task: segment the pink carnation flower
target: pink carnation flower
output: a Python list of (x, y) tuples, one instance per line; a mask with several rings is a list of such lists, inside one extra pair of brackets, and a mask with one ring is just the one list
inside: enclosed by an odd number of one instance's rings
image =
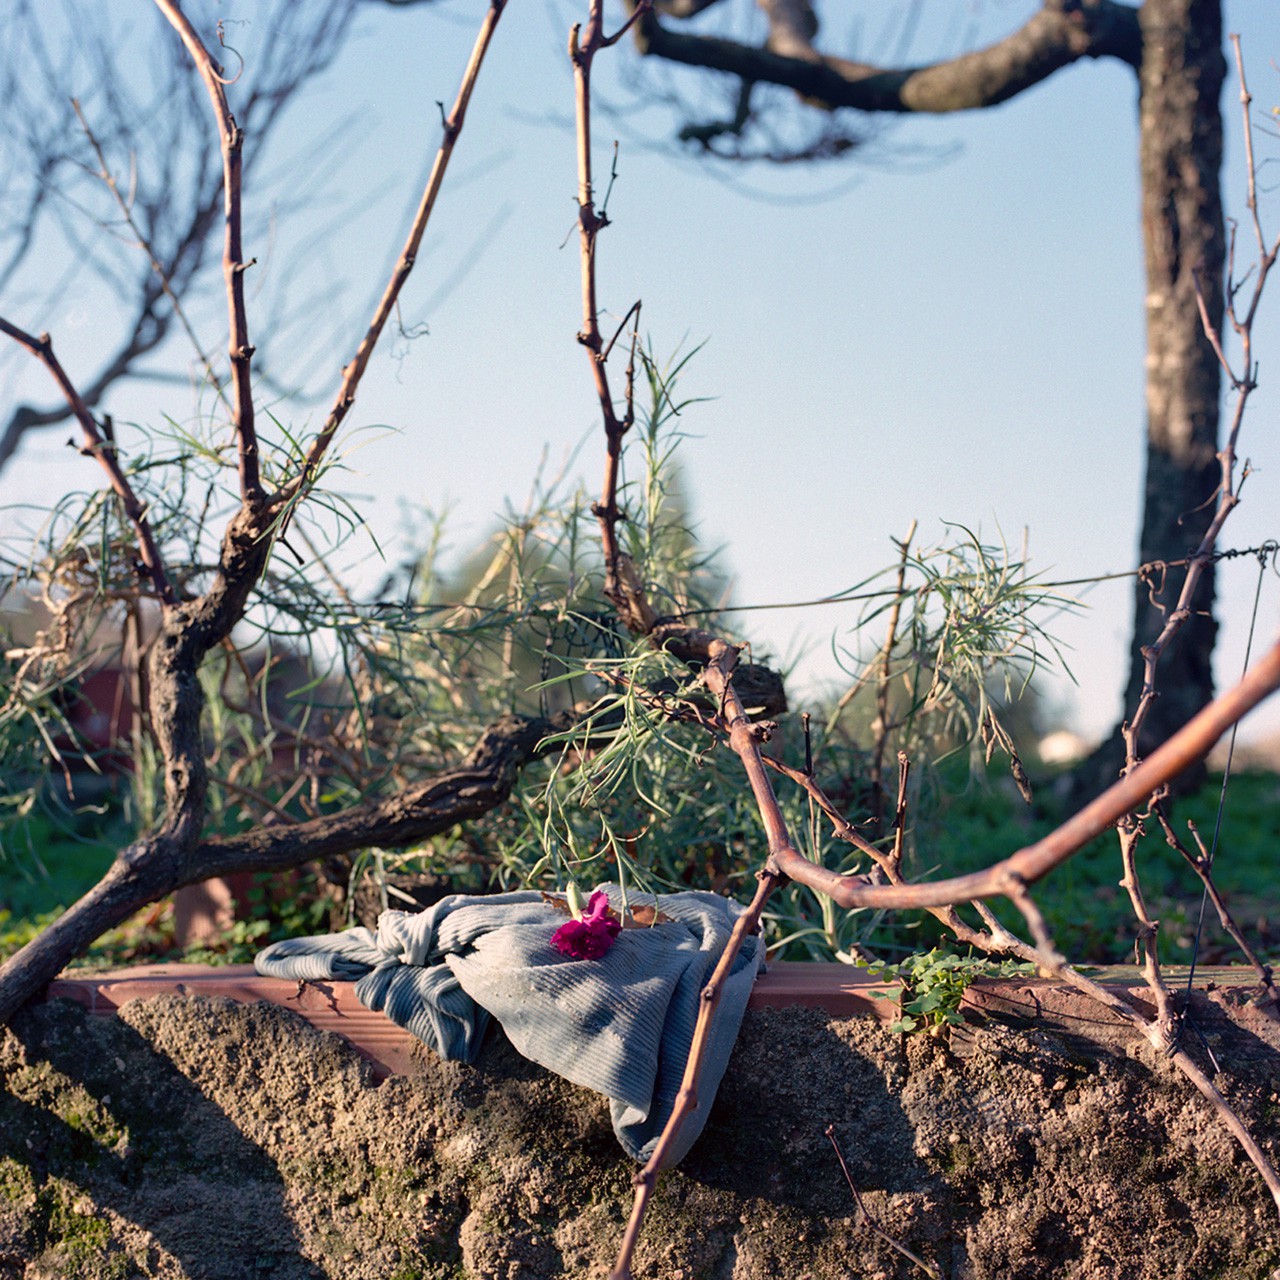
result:
[(568, 957), (581, 960), (599, 960), (607, 953), (621, 929), (621, 922), (610, 917), (608, 899), (605, 891), (597, 890), (591, 894), (586, 911), (580, 919), (571, 919), (557, 929), (551, 939), (551, 945)]

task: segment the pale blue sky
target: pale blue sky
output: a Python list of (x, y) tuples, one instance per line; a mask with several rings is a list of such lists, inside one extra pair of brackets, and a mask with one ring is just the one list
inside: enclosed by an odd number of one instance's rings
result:
[[(643, 297), (645, 329), (659, 354), (704, 341), (682, 390), (713, 399), (687, 413), (683, 463), (703, 537), (724, 548), (741, 603), (803, 599), (841, 590), (887, 562), (913, 517), (929, 542), (952, 520), (1018, 544), (1027, 526), (1033, 563), (1050, 577), (1077, 579), (1133, 567), (1142, 465), (1142, 319), (1134, 76), (1116, 63), (1079, 64), (999, 110), (902, 122), (876, 148), (876, 163), (805, 170), (715, 172), (665, 146), (670, 119), (655, 111), (598, 117), (596, 145), (602, 175), (613, 138), (622, 138), (618, 180), (600, 250), (601, 303), (617, 316)], [(571, 89), (564, 49), (570, 3), (511, 0), (482, 77), (433, 228), (403, 302), (406, 323), (428, 322), (430, 336), (382, 352), (349, 422), (394, 426), (351, 457), (350, 491), (369, 496), (368, 517), (384, 544), (395, 545), (397, 502), (454, 507), (452, 542), (463, 547), (487, 529), (507, 496), (519, 502), (545, 449), (554, 465), (599, 424), (585, 360), (573, 338), (580, 322), (574, 203)], [(439, 8), (370, 13), (306, 115), (306, 128), (323, 137), (333, 120), (355, 111), (356, 125), (330, 148), (354, 210), (311, 261), (318, 283), (383, 275), (402, 239), (403, 216), (440, 129), (436, 99), (452, 100), (480, 6), (453, 1)], [(1124, 583), (1094, 589), (1082, 617), (1057, 620), (1080, 686), (1050, 688), (1082, 732), (1103, 733), (1119, 710), (1131, 589)], [(1257, 469), (1225, 534), (1233, 547), (1280, 536), (1280, 445), (1277, 416), (1280, 313), (1273, 296), (1257, 325), (1263, 378), (1241, 448)], [(809, 650), (799, 675), (812, 682), (834, 675), (830, 638), (854, 625), (853, 613), (832, 608), (751, 615), (749, 633), (784, 655)], [(1228, 3), (1228, 27), (1242, 31), (1256, 104), (1280, 104), (1280, 10), (1269, 0)], [(56, 432), (32, 443), (0, 485), (0, 504), (88, 482)], [(1255, 562), (1223, 567), (1219, 683), (1238, 675), (1257, 576)], [(16, 323), (51, 330), (72, 373), (94, 341), (92, 309), (70, 296), (54, 314), (11, 314)], [(928, 7), (973, 18), (979, 37), (1012, 29), (1035, 6), (1027, 3), (947, 4)], [(1235, 76), (1227, 88), (1229, 210), (1244, 212)], [(0, 362), (0, 397), (51, 398), (30, 368)], [(604, 97), (627, 103), (614, 71), (634, 67), (634, 52), (621, 46), (598, 64)], [(170, 408), (175, 392), (149, 389), (116, 410), (143, 419)], [(331, 388), (364, 323), (363, 306), (346, 299), (351, 336), (316, 390)], [(1280, 582), (1265, 585), (1257, 644), (1274, 637), (1280, 617)], [(925, 32), (915, 57), (955, 51), (940, 33)], [(1264, 708), (1247, 727), (1252, 734), (1280, 727), (1280, 708)], [(919, 146), (954, 152), (925, 166), (903, 162)], [(579, 467), (594, 486), (600, 453), (591, 439)], [(1280, 196), (1263, 200), (1273, 235), (1280, 226)], [(250, 20), (241, 45), (251, 57), (252, 4), (233, 7)]]

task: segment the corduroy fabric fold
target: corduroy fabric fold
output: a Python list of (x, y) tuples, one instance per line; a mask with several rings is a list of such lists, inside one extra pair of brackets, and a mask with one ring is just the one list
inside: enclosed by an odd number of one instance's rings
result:
[[(623, 930), (606, 956), (596, 960), (570, 960), (550, 945), (550, 937), (565, 920), (534, 891), (482, 897), (454, 895), (417, 914), (384, 911), (375, 930), (355, 928), (339, 933), (275, 943), (255, 960), (260, 974), (298, 979), (352, 981), (361, 1003), (390, 1017), (444, 1057), (472, 1061), (478, 1053), (488, 1015), (496, 1017), (518, 1052), (569, 1080), (609, 1097), (615, 1133), (629, 1156), (646, 1161), (671, 1113), (688, 1056), (702, 991), (726, 945), (741, 905), (713, 894), (691, 892), (660, 896), (655, 904), (668, 921), (647, 928)], [(763, 953), (760, 938), (746, 938), (722, 992), (700, 1080), (698, 1110), (687, 1119), (671, 1162), (681, 1159), (701, 1131), (730, 1056)], [(628, 894), (630, 908), (655, 905), (651, 896)], [(617, 885), (606, 885), (611, 905), (620, 909), (623, 895)]]

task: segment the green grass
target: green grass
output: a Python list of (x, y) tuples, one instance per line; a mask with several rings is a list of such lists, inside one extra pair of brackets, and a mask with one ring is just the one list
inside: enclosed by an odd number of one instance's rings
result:
[[(34, 814), (20, 824), (10, 824), (4, 831), (3, 851), (0, 855), (0, 960), (8, 956), (35, 937), (100, 879), (129, 835), (118, 818), (89, 811), (75, 818)], [(119, 930), (107, 935), (79, 963), (113, 963), (137, 947), (145, 931), (139, 922), (129, 928), (127, 941)]]
[(27, 923), (59, 913), (94, 885), (112, 862), (123, 834), (113, 823), (95, 814), (82, 815), (75, 824), (36, 813), (20, 824), (14, 823), (4, 829), (0, 857), (0, 931), (22, 928)]
[[(78, 836), (43, 818), (35, 818), (20, 845), (7, 844), (0, 876), (0, 958), (10, 955), (94, 884), (105, 870), (124, 836), (117, 823), (89, 818)], [(944, 771), (937, 814), (916, 827), (913, 878), (936, 878), (980, 869), (1050, 832), (1060, 818), (1050, 801), (1035, 813), (999, 784), (989, 787), (971, 784), (959, 769), (951, 777)], [(1280, 774), (1238, 772), (1229, 787), (1214, 877), (1243, 930), (1265, 959), (1280, 956), (1280, 876), (1276, 859)], [(1126, 893), (1117, 886), (1121, 875), (1116, 835), (1106, 832), (1035, 888), (1035, 895), (1064, 954), (1078, 963), (1124, 963), (1133, 958), (1132, 914)], [(1153, 825), (1141, 847), (1139, 867), (1150, 912), (1161, 920), (1162, 956), (1169, 963), (1189, 962), (1202, 897), (1199, 880)], [(296, 875), (287, 894), (277, 880), (254, 897), (249, 920), (239, 922), (221, 943), (185, 957), (206, 962), (241, 962), (275, 937), (327, 930), (326, 904)], [(84, 962), (96, 964), (179, 958), (168, 911), (154, 907), (100, 940)], [(889, 958), (926, 951), (947, 940), (944, 931), (927, 915), (889, 914), (870, 938), (871, 949)], [(1187, 819), (1195, 820), (1207, 844), (1212, 838), (1222, 776), (1212, 774), (1200, 790), (1175, 805), (1175, 826), (1185, 835)], [(1234, 963), (1240, 958), (1209, 909), (1198, 958), (1201, 963)], [(1016, 911), (1001, 902), (996, 913), (1020, 934), (1026, 932)]]
[[(1280, 870), (1276, 858), (1280, 808), (1280, 774), (1238, 772), (1230, 779), (1213, 878), (1251, 944), (1273, 957), (1280, 951)], [(1046, 878), (1032, 890), (1062, 951), (1072, 960), (1090, 963), (1126, 963), (1133, 959), (1133, 916), (1127, 893), (1119, 885), (1122, 873), (1116, 833), (1105, 832)], [(986, 789), (956, 782), (936, 815), (916, 830), (916, 861), (911, 876), (937, 878), (979, 870), (1049, 833), (1064, 816), (1050, 800), (1037, 813), (999, 787)], [(1188, 963), (1191, 957), (1202, 895), (1201, 882), (1179, 853), (1167, 845), (1157, 824), (1151, 821), (1139, 852), (1138, 868), (1149, 912), (1161, 921), (1162, 958), (1170, 963)], [(1189, 848), (1195, 848), (1186, 827), (1188, 819), (1195, 822), (1207, 846), (1212, 840), (1222, 782), (1221, 774), (1212, 774), (1198, 791), (1174, 804), (1173, 825)], [(927, 917), (889, 921), (871, 941), (889, 951), (926, 949), (944, 936), (940, 926)], [(1234, 963), (1240, 959), (1209, 906), (1198, 958), (1201, 963)], [(1023, 935), (1026, 929), (1016, 910), (1001, 902), (996, 915)]]
[[(8, 828), (0, 860), (0, 962), (17, 951), (97, 883), (131, 834), (120, 819), (88, 812), (75, 823), (38, 814)], [(87, 954), (73, 961), (71, 968), (178, 960), (217, 964), (248, 963), (262, 947), (281, 938), (329, 931), (331, 902), (314, 888), (313, 878), (295, 874), (284, 877), (261, 877), (249, 894), (249, 919), (239, 920), (221, 937), (206, 945), (184, 949), (175, 940), (171, 900), (145, 908), (123, 924), (100, 937)]]

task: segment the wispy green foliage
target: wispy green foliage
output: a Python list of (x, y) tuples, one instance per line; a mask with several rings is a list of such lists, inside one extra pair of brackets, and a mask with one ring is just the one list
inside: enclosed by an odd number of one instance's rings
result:
[[(210, 768), (209, 831), (233, 832), (263, 821), (296, 821), (390, 793), (460, 761), (493, 718), (507, 711), (556, 719), (542, 762), (524, 770), (511, 804), (418, 850), (373, 852), (354, 861), (357, 876), (372, 867), (391, 904), (397, 871), (445, 872), (460, 889), (615, 880), (644, 889), (706, 888), (745, 897), (764, 856), (758, 814), (735, 757), (712, 726), (715, 709), (697, 676), (672, 656), (622, 632), (605, 597), (597, 521), (586, 489), (539, 472), (526, 499), (471, 554), (448, 561), (445, 520), (427, 518), (420, 551), (388, 575), (372, 600), (355, 598), (333, 567), (334, 550), (365, 531), (345, 499), (322, 490), (275, 528), (281, 544), (231, 644), (211, 654), (202, 671)], [(852, 821), (869, 817), (867, 763), (876, 749), (908, 749), (917, 763), (957, 749), (1012, 748), (1002, 712), (1053, 646), (1036, 622), (1037, 610), (1063, 603), (1036, 585), (1022, 562), (961, 528), (953, 544), (908, 555), (902, 590), (891, 587), (858, 620), (856, 632), (867, 653), (860, 690), (845, 699), (807, 744), (816, 777)], [(55, 715), (59, 697), (93, 662), (120, 662), (137, 678), (153, 626), (132, 558), (132, 535), (114, 498), (99, 494), (68, 502), (48, 521), (39, 553), (10, 571), (12, 590), (40, 590), (65, 641), (43, 647), (0, 721), (39, 746), (40, 714)], [(727, 634), (728, 578), (697, 536), (677, 465), (686, 416), (696, 403), (678, 390), (692, 351), (665, 364), (642, 355), (639, 405), (623, 462), (620, 538), (656, 610)], [(212, 420), (184, 428), (174, 423), (129, 467), (181, 592), (206, 588), (215, 558), (211, 538), (236, 500), (224, 427)], [(877, 917), (839, 911), (810, 890), (790, 885), (770, 902), (769, 943), (784, 956), (853, 959)], [(793, 836), (808, 856), (840, 872), (866, 868), (817, 818), (804, 792), (781, 780), (778, 793)], [(156, 751), (145, 725), (125, 723), (134, 820), (143, 829), (155, 819), (161, 788)], [(264, 474), (297, 463), (298, 444), (274, 419), (264, 449)], [(807, 751), (794, 717), (782, 716), (769, 749), (796, 766)], [(875, 690), (887, 682), (891, 721), (876, 727)], [(882, 635), (896, 601), (897, 623), (884, 665)]]
[[(978, 774), (997, 751), (1003, 755), (1026, 800), (1031, 796), (1011, 725), (1037, 671), (1047, 663), (1067, 666), (1045, 620), (1077, 606), (1075, 601), (1037, 580), (1025, 555), (1015, 557), (1006, 544), (991, 545), (963, 525), (949, 525), (953, 538), (933, 548), (903, 545), (900, 564), (883, 569), (877, 580), (894, 579), (895, 585), (867, 591), (877, 579), (859, 585), (858, 596), (870, 598), (840, 655), (854, 682), (833, 705), (826, 724), (828, 735), (843, 738), (882, 760), (905, 752), (914, 769), (913, 804), (918, 804), (932, 779), (930, 766), (959, 750), (969, 752), (971, 770)], [(886, 807), (881, 796), (874, 804), (878, 812)]]

